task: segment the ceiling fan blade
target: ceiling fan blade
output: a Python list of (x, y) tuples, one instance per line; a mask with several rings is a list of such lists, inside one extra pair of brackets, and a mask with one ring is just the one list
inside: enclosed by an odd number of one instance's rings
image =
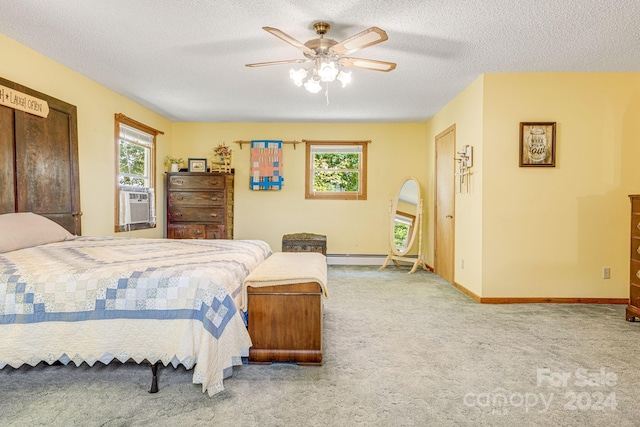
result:
[(312, 60), (308, 59), (294, 59), (290, 60), (287, 60), (275, 61), (256, 63), (246, 64), (247, 67), (257, 67), (273, 65), (285, 64), (294, 63), (299, 63), (312, 62)]
[(345, 55), (370, 46), (387, 40), (388, 37), (385, 31), (377, 27), (372, 27), (367, 29), (338, 43), (330, 48), (330, 50), (339, 55)]
[(290, 44), (300, 50), (304, 53), (316, 56), (315, 55), (315, 51), (287, 34), (278, 29), (270, 27), (261, 27), (266, 31), (286, 42)]
[(342, 66), (358, 68), (370, 70), (388, 72), (393, 70), (396, 68), (396, 64), (394, 63), (382, 61), (367, 59), (345, 57), (339, 59), (338, 64)]

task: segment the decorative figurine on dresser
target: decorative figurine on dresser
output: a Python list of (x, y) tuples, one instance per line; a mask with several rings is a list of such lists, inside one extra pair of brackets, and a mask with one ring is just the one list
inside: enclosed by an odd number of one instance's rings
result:
[(629, 304), (626, 310), (626, 320), (631, 321), (636, 318), (640, 318), (640, 195), (631, 195), (631, 229), (630, 236), (631, 242), (630, 271), (630, 289)]
[(181, 172), (172, 172), (166, 173), (166, 210), (167, 238), (178, 239), (233, 239), (233, 200), (234, 170), (229, 173)]

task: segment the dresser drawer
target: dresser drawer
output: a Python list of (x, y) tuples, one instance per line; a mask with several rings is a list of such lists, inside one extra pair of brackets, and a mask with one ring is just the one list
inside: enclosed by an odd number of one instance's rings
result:
[(210, 207), (170, 207), (168, 210), (168, 218), (173, 222), (185, 221), (192, 222), (203, 222), (215, 224), (224, 224), (225, 220), (225, 212), (227, 210), (223, 207), (216, 208)]
[(631, 234), (634, 236), (640, 236), (640, 214), (632, 214), (631, 221)]
[(168, 190), (189, 189), (224, 189), (226, 176), (222, 175), (203, 174), (201, 175), (191, 175), (187, 176), (183, 175), (173, 175), (168, 178)]
[(171, 224), (168, 228), (167, 238), (174, 239), (230, 239), (233, 237), (228, 235), (226, 227), (222, 225), (186, 224)]
[(631, 197), (632, 209), (632, 213), (635, 213), (640, 214), (640, 197), (634, 196), (635, 197)]
[(169, 193), (169, 202), (171, 206), (179, 207), (184, 206), (211, 206), (220, 207), (224, 206), (224, 191), (173, 191)]
[(204, 225), (197, 225), (173, 224), (168, 227), (167, 237), (173, 239), (206, 239), (206, 230)]
[(640, 308), (640, 286), (634, 285), (632, 284), (630, 288), (630, 295), (629, 304)]
[(639, 286), (640, 286), (640, 261), (635, 260), (631, 260), (630, 265), (630, 282)]
[(632, 236), (631, 241), (631, 259), (635, 260), (640, 261), (640, 236)]

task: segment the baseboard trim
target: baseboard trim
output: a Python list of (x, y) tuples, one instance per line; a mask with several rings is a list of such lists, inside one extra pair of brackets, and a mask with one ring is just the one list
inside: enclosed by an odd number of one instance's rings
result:
[(481, 303), (490, 304), (522, 304), (535, 303), (580, 304), (622, 304), (627, 305), (629, 301), (628, 299), (614, 298), (538, 298), (499, 298), (490, 297), (486, 298), (481, 298)]
[(454, 282), (453, 286), (461, 292), (477, 302), (484, 304), (538, 304), (542, 303), (559, 304), (613, 304), (626, 305), (630, 302), (628, 298), (580, 298), (582, 297), (572, 298), (532, 297), (481, 297), (470, 291), (463, 286)]
[(481, 303), (481, 297), (474, 293), (469, 290), (463, 286), (454, 281), (452, 285), (462, 293), (466, 295), (475, 301), (479, 303)]
[[(387, 255), (375, 255), (363, 254), (359, 255), (341, 254), (329, 254), (327, 257), (327, 265), (350, 265), (373, 266), (382, 266), (386, 260)], [(396, 262), (410, 267), (414, 261), (396, 260)], [(417, 256), (413, 255), (410, 255), (405, 258), (417, 260)], [(425, 263), (426, 269), (433, 272), (433, 268)]]
[(359, 255), (341, 254), (331, 254), (327, 256), (327, 265), (360, 265), (365, 266), (369, 265), (382, 266), (386, 259), (386, 255), (369, 255), (363, 254)]

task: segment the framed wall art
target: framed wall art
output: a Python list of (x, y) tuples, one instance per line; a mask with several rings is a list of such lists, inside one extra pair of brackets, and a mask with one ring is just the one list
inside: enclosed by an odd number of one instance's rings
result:
[(189, 158), (188, 161), (188, 171), (191, 172), (206, 172), (207, 170), (207, 160), (204, 158)]
[(555, 167), (556, 149), (556, 122), (520, 122), (520, 132), (519, 167)]

